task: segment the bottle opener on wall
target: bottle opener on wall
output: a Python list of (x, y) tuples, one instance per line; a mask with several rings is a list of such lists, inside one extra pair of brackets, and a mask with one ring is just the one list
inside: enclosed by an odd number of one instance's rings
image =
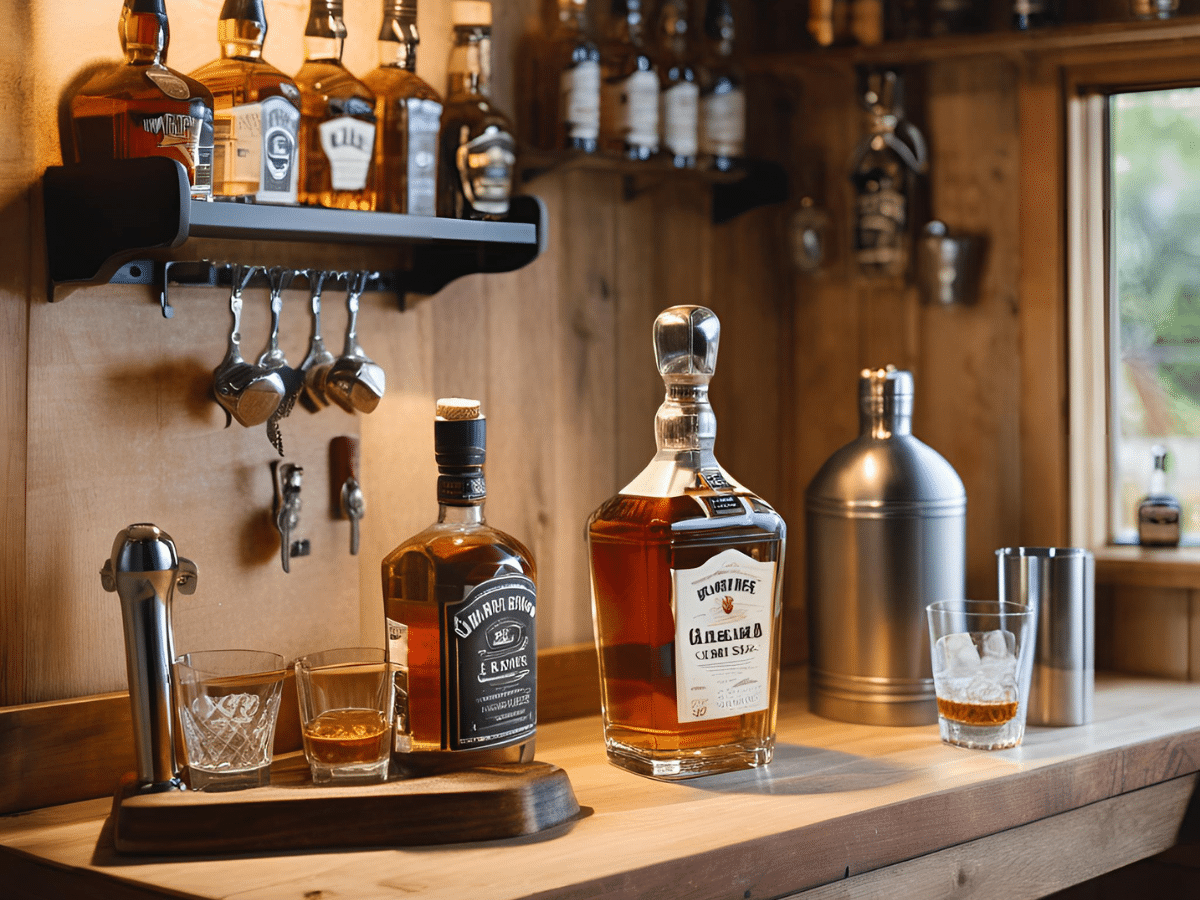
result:
[(274, 504), (274, 523), (281, 536), (281, 559), (284, 572), (290, 573), (290, 558), (306, 556), (310, 553), (310, 542), (305, 539), (293, 539), (299, 524), (302, 503), (300, 495), (302, 485), (303, 467), (278, 461), (272, 462), (272, 470), (275, 493)]

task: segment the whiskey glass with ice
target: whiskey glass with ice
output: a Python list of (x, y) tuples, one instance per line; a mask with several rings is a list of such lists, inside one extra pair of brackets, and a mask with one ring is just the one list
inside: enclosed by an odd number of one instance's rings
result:
[(940, 735), (944, 742), (966, 748), (992, 750), (1019, 746), (1024, 733), (1035, 637), (1035, 612), (1029, 607), (1005, 601), (949, 600), (932, 603), (927, 609)]

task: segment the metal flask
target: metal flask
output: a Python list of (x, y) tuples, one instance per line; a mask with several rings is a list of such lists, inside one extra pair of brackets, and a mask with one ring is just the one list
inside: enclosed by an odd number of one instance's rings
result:
[(862, 371), (859, 384), (860, 436), (834, 453), (815, 475), (806, 492), (806, 567), (810, 662), (810, 703), (813, 713), (836, 720), (873, 725), (924, 725), (938, 721), (925, 610), (931, 601), (964, 597), (966, 494), (960, 477), (943, 457), (911, 434), (914, 383), (910, 372), (889, 368)]

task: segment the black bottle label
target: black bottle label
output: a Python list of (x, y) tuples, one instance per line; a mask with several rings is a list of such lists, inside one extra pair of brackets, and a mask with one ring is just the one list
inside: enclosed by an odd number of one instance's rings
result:
[(461, 602), (445, 605), (446, 667), (448, 690), (447, 745), (451, 750), (470, 750), (505, 746), (530, 738), (536, 731), (536, 588), (531, 578), (505, 573), (469, 589)]

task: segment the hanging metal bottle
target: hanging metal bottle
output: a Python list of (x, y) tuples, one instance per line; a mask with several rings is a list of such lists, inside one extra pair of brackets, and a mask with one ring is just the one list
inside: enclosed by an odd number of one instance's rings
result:
[(810, 655), (810, 703), (815, 714), (842, 721), (881, 725), (928, 725), (938, 720), (924, 608), (933, 601), (964, 596), (966, 494), (960, 477), (943, 457), (911, 434), (913, 383), (911, 373), (890, 368), (862, 371), (859, 384), (860, 436), (834, 453), (815, 475), (806, 492), (806, 568)]

